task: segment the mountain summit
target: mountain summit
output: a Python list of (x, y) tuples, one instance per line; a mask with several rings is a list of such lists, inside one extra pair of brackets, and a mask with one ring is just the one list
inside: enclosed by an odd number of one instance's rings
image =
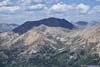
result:
[(68, 21), (64, 19), (61, 19), (52, 17), (50, 18), (44, 19), (37, 21), (28, 21), (20, 26), (14, 29), (13, 31), (16, 33), (22, 34), (26, 32), (34, 27), (42, 25), (42, 24), (50, 27), (60, 27), (64, 28), (73, 29), (75, 26), (71, 23)]

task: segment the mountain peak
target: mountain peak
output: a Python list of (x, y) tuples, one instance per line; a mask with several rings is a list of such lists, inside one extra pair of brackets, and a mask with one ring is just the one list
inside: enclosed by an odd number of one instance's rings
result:
[(28, 21), (15, 29), (13, 31), (16, 33), (22, 34), (28, 31), (34, 27), (36, 27), (42, 25), (42, 24), (50, 27), (59, 27), (71, 29), (75, 28), (75, 26), (71, 23), (68, 21), (64, 19), (54, 18), (55, 17), (51, 17), (49, 18), (44, 19), (37, 21)]
[(53, 20), (58, 19), (60, 18), (50, 17), (45, 19), (52, 19)]

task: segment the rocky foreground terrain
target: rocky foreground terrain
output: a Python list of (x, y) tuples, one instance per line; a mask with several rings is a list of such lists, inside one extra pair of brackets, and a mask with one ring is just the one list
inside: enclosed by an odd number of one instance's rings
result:
[[(99, 24), (80, 29), (76, 27), (72, 24), (67, 22), (66, 23), (70, 24), (70, 28), (67, 26), (63, 27), (63, 25), (62, 23), (62, 27), (58, 22), (58, 19), (52, 18), (46, 19), (47, 20), (44, 24), (43, 22), (46, 20), (42, 20), (42, 23), (41, 25), (39, 22), (39, 24), (35, 26), (33, 24), (29, 29), (30, 22), (25, 23), (24, 25), (20, 26), (12, 31), (13, 32), (8, 32), (0, 33), (0, 67), (80, 67), (84, 66), (85, 67), (88, 65), (100, 65), (100, 26)], [(65, 20), (59, 19), (63, 23), (63, 20), (65, 23)], [(46, 22), (50, 23), (49, 24), (45, 24)], [(54, 25), (49, 25), (53, 23)], [(51, 23), (50, 21), (51, 19), (52, 21)], [(31, 23), (35, 24), (32, 22), (31, 22)], [(57, 27), (56, 25), (57, 22)], [(27, 24), (28, 23), (28, 26)], [(25, 31), (22, 31), (23, 30)]]

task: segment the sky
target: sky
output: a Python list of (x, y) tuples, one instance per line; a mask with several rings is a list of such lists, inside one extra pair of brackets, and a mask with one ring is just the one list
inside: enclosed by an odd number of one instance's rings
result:
[(59, 18), (63, 18), (69, 21), (73, 22), (82, 21), (87, 21), (89, 22), (94, 21), (98, 21), (99, 23), (100, 19), (100, 0), (0, 0), (0, 23), (12, 23), (21, 24), (27, 21), (32, 21), (39, 20), (45, 18), (54, 17)]

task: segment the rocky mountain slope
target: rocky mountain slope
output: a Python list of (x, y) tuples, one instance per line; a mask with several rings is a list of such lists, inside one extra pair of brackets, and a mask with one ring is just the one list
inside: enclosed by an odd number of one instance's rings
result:
[[(18, 32), (17, 33), (13, 31), (8, 33), (7, 34), (6, 32), (4, 36), (2, 32), (0, 35), (0, 66), (5, 67), (80, 67), (83, 65), (100, 65), (100, 33), (100, 27), (96, 25), (83, 29), (70, 29), (66, 27), (64, 27), (58, 26), (60, 27), (49, 26), (44, 24), (40, 24), (40, 25), (32, 27), (30, 30), (28, 30), (22, 34), (21, 34)], [(15, 28), (18, 29), (17, 31), (20, 31), (19, 28)], [(23, 26), (22, 24), (21, 28)], [(31, 24), (30, 22), (29, 24)], [(53, 21), (52, 22), (53, 24)]]

